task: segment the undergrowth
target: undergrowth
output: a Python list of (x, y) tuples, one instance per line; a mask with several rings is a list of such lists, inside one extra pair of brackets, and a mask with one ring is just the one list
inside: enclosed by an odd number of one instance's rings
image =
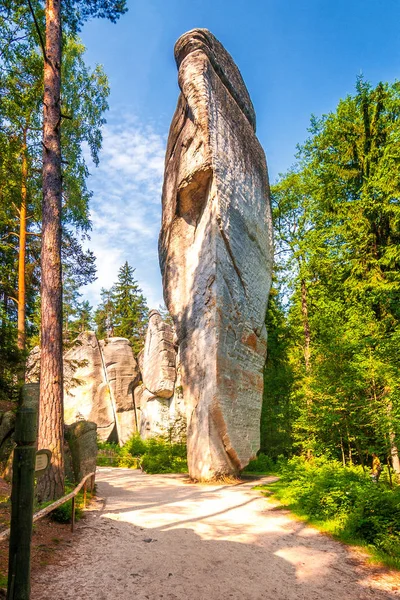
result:
[[(71, 522), (72, 516), (72, 498), (55, 509), (49, 514), (50, 518), (56, 522), (65, 524)], [(84, 491), (82, 487), (75, 498), (75, 520), (78, 521), (82, 518), (84, 505)], [(36, 512), (52, 504), (55, 500), (52, 500), (38, 504), (35, 501), (34, 512)], [(64, 494), (65, 496), (74, 490), (76, 484), (66, 480)], [(90, 490), (88, 488), (87, 493), (87, 504), (92, 497)]]
[(162, 473), (178, 473), (187, 472), (186, 426), (181, 419), (177, 419), (160, 434), (145, 440), (141, 439), (140, 434), (134, 434), (123, 447), (109, 443), (98, 443), (99, 449), (97, 464), (101, 466), (109, 466), (135, 468), (140, 468), (147, 473), (151, 474)]
[(255, 475), (276, 473), (279, 469), (281, 464), (281, 460), (275, 461), (269, 457), (262, 453), (260, 453), (256, 459), (251, 460), (242, 472), (244, 474), (257, 474)]
[(260, 488), (272, 490), (276, 498), (293, 512), (346, 543), (366, 546), (374, 556), (389, 566), (400, 569), (400, 487), (395, 484), (392, 490), (383, 476), (378, 484), (373, 482), (368, 474), (359, 466), (344, 466), (337, 461), (321, 457), (309, 461), (295, 456), (279, 469), (280, 481)]

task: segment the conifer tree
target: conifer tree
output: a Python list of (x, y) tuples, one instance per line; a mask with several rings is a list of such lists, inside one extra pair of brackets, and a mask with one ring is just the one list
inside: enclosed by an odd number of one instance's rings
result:
[(96, 311), (95, 316), (98, 338), (116, 336), (128, 338), (136, 354), (143, 348), (145, 333), (148, 320), (148, 310), (146, 301), (140, 288), (137, 281), (134, 278), (134, 269), (126, 262), (120, 267), (117, 281), (110, 290), (102, 289), (101, 294), (102, 301)]
[(121, 267), (118, 274), (118, 279), (114, 287), (115, 317), (116, 324), (114, 329), (115, 335), (128, 338), (132, 345), (134, 352), (138, 353), (142, 347), (148, 318), (148, 310), (145, 299), (137, 282), (134, 278), (134, 269), (126, 262)]
[(39, 441), (39, 447), (49, 447), (53, 453), (53, 460), (51, 466), (41, 478), (37, 489), (40, 500), (55, 498), (64, 492), (63, 432), (62, 291), (61, 243), (62, 205), (62, 156), (61, 139), (62, 121), (71, 117), (62, 112), (61, 77), (62, 55), (62, 27), (74, 35), (88, 18), (93, 17), (107, 18), (114, 22), (126, 11), (125, 0), (46, 0), (44, 8), (45, 35), (43, 36), (32, 0), (28, 0), (29, 6), (43, 53), (44, 76), (43, 117), (43, 170), (42, 185), (43, 191), (42, 214), (41, 291), (41, 359)]

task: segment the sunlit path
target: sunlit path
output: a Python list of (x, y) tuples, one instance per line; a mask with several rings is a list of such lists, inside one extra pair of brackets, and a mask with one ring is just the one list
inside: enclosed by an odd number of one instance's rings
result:
[(291, 518), (286, 512), (274, 509), (274, 505), (252, 489), (252, 483), (236, 485), (191, 485), (183, 476), (165, 475), (149, 476), (133, 470), (102, 468), (97, 476), (98, 493), (104, 500), (99, 509), (90, 513), (78, 524), (74, 547), (61, 563), (45, 568), (33, 583), (32, 600), (113, 600), (176, 600), (217, 600), (226, 598), (235, 600), (362, 599), (374, 598), (378, 600), (399, 597), (400, 591), (385, 589), (376, 571), (364, 566), (342, 545)]

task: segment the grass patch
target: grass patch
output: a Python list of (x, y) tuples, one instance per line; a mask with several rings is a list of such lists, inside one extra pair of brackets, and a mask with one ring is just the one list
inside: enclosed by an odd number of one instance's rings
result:
[(372, 557), (392, 568), (400, 569), (400, 488), (396, 485), (392, 490), (385, 480), (377, 484), (371, 481), (368, 473), (364, 473), (360, 466), (343, 467), (341, 463), (323, 458), (307, 461), (302, 458), (296, 457), (287, 462), (286, 466), (281, 467), (279, 481), (257, 488), (272, 492), (277, 499), (297, 516), (345, 543), (360, 546), (368, 550)]

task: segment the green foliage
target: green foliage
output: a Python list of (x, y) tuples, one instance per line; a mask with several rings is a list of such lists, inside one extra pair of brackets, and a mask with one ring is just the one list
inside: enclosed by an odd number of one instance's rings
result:
[[(70, 523), (72, 518), (72, 499), (66, 502), (51, 512), (50, 515), (53, 520), (60, 523)], [(78, 493), (75, 498), (75, 519), (76, 521), (80, 520), (83, 516), (83, 506), (84, 492), (82, 488)], [(71, 493), (76, 485), (67, 481), (65, 487), (65, 494)], [(53, 503), (50, 501), (41, 505), (41, 509), (42, 508), (47, 505)], [(90, 491), (87, 492), (87, 497), (90, 498)]]
[(141, 466), (144, 471), (151, 474), (160, 473), (176, 473), (187, 472), (187, 452), (185, 443), (169, 442), (165, 436), (158, 436), (148, 439), (146, 445), (146, 452), (142, 455), (141, 462)]
[(357, 82), (355, 94), (340, 101), (335, 111), (320, 118), (312, 117), (309, 139), (299, 149), (297, 165), (282, 176), (272, 188), (272, 195), (276, 240), (276, 277), (268, 311), (269, 352), (265, 369), (265, 388), (261, 431), (262, 451), (272, 457), (297, 451), (308, 455), (324, 453), (349, 464), (365, 464), (368, 454), (375, 451), (385, 457), (397, 456), (397, 440), (400, 435), (400, 364), (398, 354), (400, 335), (400, 179), (396, 165), (400, 155), (400, 83), (380, 84), (373, 88), (361, 78)]
[(292, 452), (292, 423), (294, 419), (294, 406), (291, 400), (291, 391), (293, 383), (293, 368), (288, 359), (290, 344), (290, 330), (286, 320), (278, 289), (273, 285), (270, 293), (266, 321), (266, 326), (268, 333), (268, 349), (267, 358), (264, 369), (264, 391), (261, 418), (261, 430), (260, 451), (274, 459), (283, 454), (287, 456)]
[(272, 472), (276, 469), (276, 465), (272, 459), (268, 456), (260, 452), (256, 459), (252, 460), (244, 469), (243, 473), (267, 473)]
[(145, 440), (141, 439), (139, 434), (134, 434), (122, 448), (115, 444), (98, 442), (99, 451), (97, 461), (97, 465), (136, 468), (140, 468), (148, 473), (176, 473), (187, 472), (186, 424), (183, 418), (178, 417), (159, 435)]
[(132, 456), (142, 456), (146, 452), (147, 446), (145, 441), (141, 438), (139, 434), (135, 433), (128, 441), (124, 446)]
[[(69, 500), (51, 512), (51, 518), (55, 521), (59, 523), (70, 523), (72, 518), (72, 500)], [(75, 514), (75, 520), (77, 521), (81, 519), (83, 515), (83, 511), (81, 507), (76, 503)]]
[(395, 558), (399, 556), (400, 542), (400, 487), (396, 486), (392, 490), (383, 479), (377, 484), (372, 481), (369, 473), (364, 473), (361, 466), (344, 466), (337, 461), (321, 457), (308, 461), (300, 457), (293, 457), (281, 470), (279, 483), (272, 486), (278, 499), (299, 514), (305, 516), (346, 541), (360, 542), (369, 545), (379, 552), (389, 557)]
[(133, 275), (135, 270), (126, 262), (119, 270), (117, 281), (110, 290), (102, 289), (101, 294), (102, 301), (95, 313), (95, 319), (98, 337), (102, 338), (116, 336), (124, 337), (130, 340), (135, 354), (141, 350), (144, 344), (145, 332), (148, 320), (148, 310), (146, 301), (138, 284)]
[(120, 466), (119, 463), (121, 451), (121, 448), (117, 443), (103, 442), (98, 441), (97, 466), (111, 466), (115, 467)]

